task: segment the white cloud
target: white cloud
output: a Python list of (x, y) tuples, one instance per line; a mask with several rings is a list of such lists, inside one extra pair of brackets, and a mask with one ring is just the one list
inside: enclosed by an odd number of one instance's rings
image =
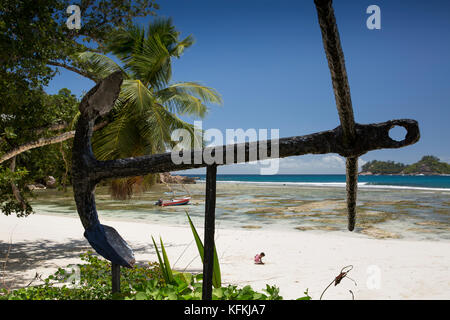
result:
[[(278, 174), (345, 174), (345, 158), (335, 154), (329, 154), (325, 155), (310, 155), (290, 157), (280, 159)], [(266, 168), (270, 167), (270, 160), (249, 163), (245, 164), (237, 164), (218, 167), (218, 174), (260, 174), (261, 168)], [(185, 172), (185, 173), (196, 174), (205, 174), (205, 169), (194, 169)], [(359, 161), (359, 168), (367, 162), (360, 158)]]

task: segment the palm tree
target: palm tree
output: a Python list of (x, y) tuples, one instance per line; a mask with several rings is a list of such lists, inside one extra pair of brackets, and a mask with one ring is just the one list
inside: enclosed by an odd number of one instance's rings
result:
[[(202, 138), (193, 136), (194, 126), (182, 120), (177, 115), (184, 115), (196, 117), (204, 117), (208, 110), (207, 103), (222, 104), (222, 99), (216, 90), (196, 82), (185, 82), (171, 83), (173, 58), (180, 58), (186, 48), (190, 47), (194, 42), (191, 36), (179, 41), (180, 34), (173, 25), (171, 19), (156, 19), (151, 22), (146, 30), (139, 26), (133, 25), (118, 31), (108, 44), (109, 51), (121, 60), (121, 66), (108, 57), (94, 52), (85, 52), (78, 54), (74, 58), (79, 66), (94, 78), (99, 80), (118, 70), (124, 72), (124, 79), (119, 97), (113, 109), (113, 120), (108, 126), (94, 135), (93, 144), (94, 153), (99, 160), (115, 159), (163, 152), (172, 147), (171, 134), (173, 130), (182, 128), (190, 131), (195, 140)], [(113, 180), (111, 187), (113, 197), (121, 199), (129, 198), (136, 189), (152, 182), (148, 177)]]

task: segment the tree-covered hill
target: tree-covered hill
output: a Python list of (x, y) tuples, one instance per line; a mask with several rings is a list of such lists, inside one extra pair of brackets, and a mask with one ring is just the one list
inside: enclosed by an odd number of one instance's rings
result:
[(362, 166), (361, 174), (423, 174), (427, 175), (444, 174), (450, 174), (450, 164), (440, 161), (440, 159), (434, 156), (429, 155), (424, 157), (419, 161), (410, 165), (405, 165), (405, 164), (392, 161), (381, 161), (375, 160), (368, 162)]
[(370, 172), (374, 174), (398, 174), (402, 172), (406, 167), (406, 165), (401, 163), (397, 163), (393, 161), (382, 161), (375, 160), (368, 162), (362, 166), (362, 172)]

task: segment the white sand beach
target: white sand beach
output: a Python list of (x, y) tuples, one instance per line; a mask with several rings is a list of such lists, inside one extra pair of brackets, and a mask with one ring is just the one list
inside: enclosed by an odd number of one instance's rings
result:
[[(372, 239), (362, 236), (355, 236), (350, 233), (341, 235), (298, 231), (254, 230), (219, 228), (216, 232), (216, 244), (221, 265), (223, 283), (241, 286), (250, 285), (259, 291), (267, 284), (278, 286), (284, 299), (294, 299), (302, 296), (306, 288), (314, 299), (318, 299), (324, 289), (339, 273), (343, 266), (353, 265), (353, 270), (348, 274), (357, 284), (346, 278), (337, 287), (331, 286), (325, 294), (323, 299), (352, 299), (350, 289), (356, 299), (450, 299), (450, 241), (415, 241), (391, 239)], [(36, 273), (48, 275), (60, 267), (79, 262), (78, 254), (87, 250), (89, 245), (83, 236), (83, 229), (79, 220), (75, 218), (37, 215), (21, 218), (0, 214), (0, 253), (2, 276), (1, 283), (11, 286), (26, 285), (32, 280)], [(157, 260), (150, 236), (162, 236), (173, 269), (195, 272), (201, 271), (201, 262), (189, 227), (118, 221), (102, 219), (102, 223), (114, 226), (134, 249), (138, 263)], [(265, 251), (264, 265), (254, 265), (253, 260), (254, 254)], [(10, 247), (8, 260), (4, 263)], [(198, 226), (201, 236), (203, 230)]]

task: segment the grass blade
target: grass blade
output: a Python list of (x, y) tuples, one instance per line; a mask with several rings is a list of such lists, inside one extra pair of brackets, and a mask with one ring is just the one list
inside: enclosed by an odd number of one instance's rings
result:
[(161, 238), (160, 237), (161, 249), (162, 253), (165, 267), (168, 280), (168, 283), (173, 283), (174, 281), (173, 275), (168, 258), (168, 257)]
[(166, 283), (169, 283), (169, 279), (166, 268), (164, 262), (161, 258), (161, 256), (159, 250), (153, 237), (152, 235), (152, 240), (156, 251), (160, 266), (161, 270), (163, 274), (164, 279)]
[[(221, 275), (219, 262), (218, 257), (216, 250), (216, 248), (214, 245), (214, 252), (213, 273), (213, 285), (216, 289), (221, 287)], [(188, 213), (186, 212), (192, 232), (194, 236), (194, 238), (203, 264), (204, 258), (204, 248), (203, 244), (193, 223)]]

